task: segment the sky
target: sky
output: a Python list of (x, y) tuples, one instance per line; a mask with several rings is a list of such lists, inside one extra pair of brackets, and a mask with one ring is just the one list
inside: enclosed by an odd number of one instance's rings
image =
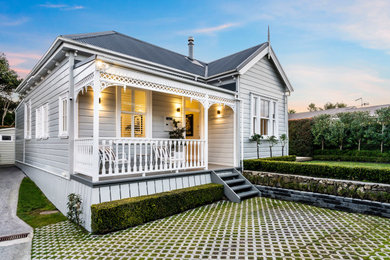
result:
[(194, 57), (200, 60), (208, 62), (266, 41), (268, 24), (271, 32), (271, 44), (289, 79), (295, 90), (289, 99), (289, 108), (301, 112), (307, 111), (308, 104), (312, 102), (321, 107), (327, 102), (342, 102), (360, 107), (360, 101), (354, 101), (360, 97), (371, 105), (386, 104), (390, 103), (390, 1), (386, 0), (354, 1), (350, 0), (318, 1), (307, 0), (282, 1), (278, 0), (264, 1), (257, 0), (241, 1), (199, 1), (115, 1), (0, 1), (0, 51), (6, 54), (11, 66), (21, 77), (25, 77), (58, 35), (114, 30), (183, 54), (187, 54), (187, 39), (190, 35), (195, 38)]

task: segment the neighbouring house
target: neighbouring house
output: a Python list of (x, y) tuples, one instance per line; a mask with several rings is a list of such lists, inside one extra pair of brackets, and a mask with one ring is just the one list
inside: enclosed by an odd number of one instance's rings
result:
[(0, 129), (0, 165), (13, 165), (15, 162), (15, 128), (2, 128), (4, 129)]
[(383, 105), (369, 106), (359, 107), (351, 106), (343, 108), (338, 108), (323, 110), (316, 111), (304, 112), (289, 114), (288, 116), (289, 120), (296, 120), (313, 118), (313, 117), (324, 114), (335, 115), (339, 113), (356, 112), (368, 112), (372, 116), (376, 116), (376, 111), (382, 108), (385, 108), (390, 106), (390, 104), (385, 104)]
[[(256, 144), (248, 140), (255, 133), (278, 136), (288, 133), (287, 98), (293, 90), (269, 42), (263, 43), (209, 63), (198, 60), (194, 54), (194, 41), (191, 36), (188, 41), (189, 55), (183, 55), (139, 40), (114, 31), (59, 36), (16, 90), (25, 96), (16, 111), (16, 163), (42, 190), (61, 212), (66, 212), (66, 196), (70, 193), (80, 194), (83, 200), (84, 226), (90, 231), (90, 206), (97, 203), (155, 193), (204, 184), (212, 182), (214, 170), (241, 167), (243, 159), (256, 158)], [(269, 156), (269, 149), (265, 141), (260, 153), (262, 157)], [(281, 146), (274, 147), (274, 155), (282, 155)], [(241, 198), (254, 194), (244, 190), (239, 194)]]

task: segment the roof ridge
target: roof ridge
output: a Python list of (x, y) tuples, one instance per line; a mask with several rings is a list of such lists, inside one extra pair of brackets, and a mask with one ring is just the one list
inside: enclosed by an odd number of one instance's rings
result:
[(105, 31), (89, 33), (70, 34), (64, 35), (59, 35), (62, 37), (77, 39), (86, 38), (92, 38), (94, 37), (106, 35), (118, 33), (117, 32), (112, 30), (110, 31)]
[(245, 49), (231, 54), (220, 58), (212, 61), (206, 64), (210, 65), (210, 64), (225, 58), (230, 57), (237, 54), (244, 52), (256, 47), (260, 48), (262, 45), (266, 43), (266, 42), (259, 44)]

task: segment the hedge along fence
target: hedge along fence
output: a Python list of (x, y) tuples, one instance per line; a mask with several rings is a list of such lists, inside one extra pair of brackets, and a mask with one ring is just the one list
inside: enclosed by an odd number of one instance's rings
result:
[(294, 154), (300, 156), (312, 156), (314, 148), (313, 143), (313, 136), (311, 131), (312, 123), (312, 119), (303, 119), (299, 120), (291, 120), (288, 122), (289, 128), (289, 154)]
[(203, 185), (150, 195), (131, 198), (95, 204), (91, 206), (92, 220), (92, 232), (96, 234), (101, 234), (123, 229), (176, 214), (199, 206), (223, 199), (224, 193), (223, 184), (208, 184)]
[(349, 180), (366, 181), (373, 182), (390, 184), (390, 169), (377, 169), (365, 167), (354, 167), (321, 165), (306, 163), (293, 162), (273, 161), (262, 160), (256, 159), (258, 160), (244, 160), (244, 169), (247, 170), (271, 172), (281, 173), (319, 177), (339, 179)]
[(318, 178), (285, 174), (274, 173), (253, 171), (244, 171), (243, 175), (251, 182), (256, 185), (268, 186), (273, 187), (288, 189), (325, 194), (368, 200), (390, 203), (390, 185), (386, 184), (370, 184), (361, 182)]

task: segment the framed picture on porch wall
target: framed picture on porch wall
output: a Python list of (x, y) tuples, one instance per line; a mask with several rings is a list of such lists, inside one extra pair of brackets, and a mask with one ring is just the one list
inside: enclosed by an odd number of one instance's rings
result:
[(192, 137), (194, 134), (194, 115), (192, 114), (186, 114), (186, 136), (188, 136)]

